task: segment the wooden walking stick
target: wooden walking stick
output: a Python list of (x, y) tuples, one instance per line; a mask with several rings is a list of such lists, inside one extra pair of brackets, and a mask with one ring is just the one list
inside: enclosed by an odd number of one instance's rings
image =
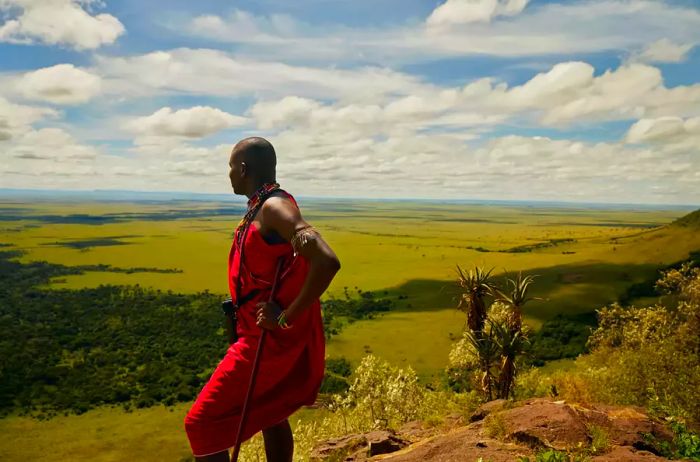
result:
[[(245, 399), (238, 430), (236, 440), (234, 451), (230, 462), (237, 462), (240, 450), (241, 441), (248, 414), (248, 409), (255, 385), (257, 374), (259, 367), (259, 361), (262, 355), (263, 346), (267, 331), (266, 329), (262, 329), (262, 331), (252, 369), (250, 381)], [(276, 291), (282, 266), (284, 259), (280, 256), (277, 266), (273, 283), (268, 301), (272, 302)]]

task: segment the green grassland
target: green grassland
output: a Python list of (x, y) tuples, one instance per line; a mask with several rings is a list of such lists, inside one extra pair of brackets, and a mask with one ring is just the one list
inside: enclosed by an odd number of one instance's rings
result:
[[(27, 417), (11, 416), (0, 420), (0, 461), (49, 460), (72, 462), (105, 461), (191, 461), (191, 454), (184, 430), (183, 418), (190, 405), (179, 404), (171, 407), (157, 406), (126, 413), (119, 408), (106, 407), (79, 415), (59, 416), (46, 421), (42, 421)], [(302, 409), (289, 420), (293, 427), (298, 423), (319, 417), (323, 411), (319, 409)]]
[[(303, 213), (337, 252), (343, 267), (326, 296), (341, 297), (345, 287), (371, 291), (394, 300), (394, 311), (349, 324), (327, 343), (327, 356), (344, 356), (355, 364), (369, 351), (399, 366), (411, 365), (425, 379), (445, 368), (450, 345), (461, 331), (465, 317), (456, 310), (455, 266), (485, 265), (499, 275), (521, 271), (539, 275), (532, 293), (547, 300), (530, 304), (525, 311), (526, 322), (535, 328), (558, 313), (586, 313), (615, 300), (632, 284), (653, 278), (659, 267), (687, 258), (689, 252), (700, 249), (700, 234), (697, 229), (668, 224), (689, 212), (681, 209), (606, 209), (530, 206), (443, 204), (408, 202), (301, 201)], [(135, 284), (182, 292), (210, 291), (223, 294), (226, 290), (226, 262), (232, 231), (240, 217), (240, 204), (189, 202), (171, 203), (16, 203), (5, 201), (0, 208), (0, 243), (25, 251), (22, 262), (41, 260), (68, 265), (109, 265), (119, 268), (160, 268), (182, 272), (124, 272), (94, 271), (54, 279), (51, 287), (92, 287), (102, 284)], [(157, 454), (157, 460), (179, 460), (189, 454), (181, 423), (187, 406), (181, 404), (169, 409), (158, 406), (129, 413), (109, 408), (90, 411), (80, 416), (60, 416), (45, 422), (17, 416), (0, 419), (0, 460), (32, 459), (49, 456), (58, 460), (147, 460), (146, 454)], [(298, 415), (309, 419), (308, 409)]]
[[(330, 288), (330, 294), (339, 294), (343, 286), (374, 290), (395, 287), (416, 279), (453, 280), (455, 263), (467, 266), (478, 264), (513, 271), (557, 266), (590, 261), (610, 261), (655, 263), (665, 261), (668, 248), (642, 255), (635, 251), (625, 253), (625, 246), (614, 250), (613, 238), (633, 238), (651, 227), (664, 225), (687, 212), (678, 210), (634, 211), (463, 205), (432, 205), (404, 203), (357, 203), (342, 207), (311, 201), (304, 211), (306, 218), (319, 229), (337, 252), (343, 263), (343, 269)], [(107, 204), (68, 204), (34, 204), (23, 221), (0, 222), (3, 240), (27, 251), (24, 261), (43, 259), (50, 262), (77, 265), (102, 263), (117, 266), (138, 266), (182, 269), (183, 273), (152, 276), (143, 274), (88, 273), (57, 282), (56, 287), (86, 287), (106, 283), (133, 283), (188, 292), (207, 289), (213, 292), (226, 292), (225, 268), (231, 233), (238, 220), (238, 215), (215, 215), (192, 219), (184, 218), (166, 219), (177, 207), (161, 205)], [(90, 225), (82, 223), (54, 223), (30, 219), (34, 215), (70, 216), (77, 213), (96, 216), (115, 214), (127, 217), (122, 221)], [(119, 240), (123, 245), (69, 246), (70, 241), (101, 239)], [(186, 203), (180, 209), (206, 211), (221, 206), (217, 204)], [(161, 220), (139, 219), (139, 212), (164, 215)], [(529, 252), (505, 252), (519, 247), (544, 245)]]
[(47, 421), (41, 421), (28, 417), (13, 416), (0, 420), (0, 430), (4, 443), (0, 445), (0, 460), (40, 460), (45, 458), (60, 461), (80, 461), (99, 460), (103, 461), (148, 460), (178, 461), (190, 455), (188, 444), (184, 436), (183, 417), (188, 407), (182, 404), (167, 408), (160, 406), (127, 413), (118, 408), (104, 408), (79, 415), (59, 416)]
[[(530, 304), (525, 314), (526, 322), (535, 328), (557, 313), (586, 313), (614, 300), (630, 285), (652, 277), (659, 266), (686, 258), (689, 252), (700, 248), (700, 236), (691, 230), (665, 226), (688, 210), (613, 209), (397, 202), (350, 202), (310, 200), (302, 204), (304, 216), (318, 228), (337, 253), (344, 266), (326, 295), (340, 297), (345, 287), (381, 292), (396, 300), (395, 311), (348, 326), (326, 346), (329, 356), (345, 356), (355, 364), (368, 350), (399, 364), (411, 364), (424, 377), (444, 369), (451, 340), (459, 333), (464, 319), (453, 309), (458, 295), (454, 284), (456, 265), (493, 267), (495, 274), (524, 271), (539, 275), (533, 293), (547, 300)], [(22, 261), (42, 260), (69, 265), (108, 264), (120, 268), (141, 267), (182, 270), (174, 273), (139, 272), (135, 273), (93, 271), (54, 279), (52, 287), (92, 287), (102, 284), (137, 284), (183, 292), (206, 290), (216, 293), (226, 292), (226, 262), (232, 231), (239, 218), (240, 204), (190, 202), (171, 204), (75, 203), (3, 204), (5, 212), (16, 206), (26, 219), (0, 222), (3, 242), (26, 251)], [(99, 224), (86, 224), (86, 216), (111, 218)]]

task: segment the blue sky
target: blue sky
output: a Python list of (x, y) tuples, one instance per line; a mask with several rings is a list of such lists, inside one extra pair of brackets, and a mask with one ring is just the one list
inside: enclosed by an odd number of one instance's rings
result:
[(700, 204), (700, 1), (602, 0), (574, 1), (503, 0), (269, 1), (189, 1), (1, 0), (0, 11), (0, 186), (15, 188), (168, 190), (219, 193), (231, 192), (226, 175), (230, 147), (243, 136), (265, 135), (278, 150), (278, 178), (287, 189), (309, 196), (554, 200), (621, 203)]

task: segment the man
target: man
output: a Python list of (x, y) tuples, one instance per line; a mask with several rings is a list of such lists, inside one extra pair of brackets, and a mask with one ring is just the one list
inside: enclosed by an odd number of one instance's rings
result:
[[(325, 241), (302, 217), (293, 196), (280, 189), (276, 181), (276, 156), (273, 146), (262, 137), (246, 138), (235, 145), (229, 159), (229, 176), (234, 193), (249, 197), (248, 212), (237, 228), (229, 257), (229, 288), (233, 303), (238, 305), (236, 331), (239, 338), (229, 348), (187, 415), (185, 425), (193, 453), (198, 461), (229, 461), (229, 450), (234, 444), (261, 330), (268, 330), (247, 420), (243, 433), (243, 442), (262, 430), (267, 460), (271, 462), (291, 462), (293, 454), (293, 437), (287, 418), (301, 406), (314, 404), (323, 377), (325, 349), (319, 298), (340, 268), (339, 260)], [(274, 302), (268, 302), (278, 265), (282, 264)]]

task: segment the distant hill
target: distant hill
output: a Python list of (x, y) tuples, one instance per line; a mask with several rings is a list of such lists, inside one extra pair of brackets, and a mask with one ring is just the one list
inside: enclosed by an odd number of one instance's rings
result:
[(672, 222), (671, 225), (673, 225), (685, 227), (700, 228), (700, 209), (695, 211), (681, 217)]

